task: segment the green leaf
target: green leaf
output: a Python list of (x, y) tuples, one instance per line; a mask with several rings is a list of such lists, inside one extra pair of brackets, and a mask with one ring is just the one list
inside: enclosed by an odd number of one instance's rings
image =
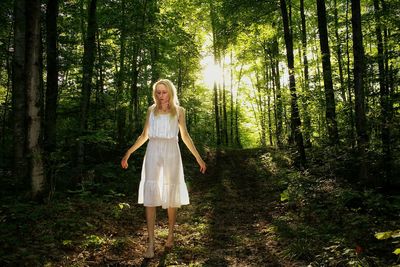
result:
[(283, 191), (280, 195), (281, 201), (287, 201), (289, 198), (289, 193), (287, 189)]
[(392, 235), (392, 231), (386, 231), (388, 232), (383, 232), (375, 233), (375, 237), (379, 240), (382, 240), (390, 238)]
[(394, 254), (399, 255), (400, 253), (400, 248), (398, 248), (393, 251)]

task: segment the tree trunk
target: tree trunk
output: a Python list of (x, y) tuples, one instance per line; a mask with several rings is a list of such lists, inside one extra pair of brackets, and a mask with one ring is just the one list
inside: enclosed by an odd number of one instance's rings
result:
[[(214, 93), (214, 109), (215, 115), (216, 137), (216, 145), (219, 146), (221, 145), (220, 124), (219, 100), (218, 97), (218, 86), (216, 81), (214, 81), (213, 89)], [(210, 15), (212, 30), (214, 59), (214, 63), (215, 65), (219, 64), (218, 47), (217, 49), (216, 21), (214, 10), (213, 1), (209, 1), (210, 7)]]
[[(223, 72), (222, 76), (223, 81), (222, 88), (222, 103), (223, 121), (223, 134), (224, 144), (227, 145), (228, 145), (228, 141), (227, 116), (227, 112), (226, 107), (227, 103), (226, 98), (225, 77), (224, 73), (225, 65), (224, 60), (222, 63), (222, 68)], [(223, 58), (225, 57), (224, 55)], [(225, 55), (225, 52), (224, 53)]]
[(139, 74), (138, 59), (138, 49), (135, 49), (132, 60), (132, 71), (131, 69), (132, 80), (130, 89), (131, 93), (131, 97), (130, 106), (133, 107), (133, 112), (131, 112), (130, 118), (130, 122), (135, 130), (138, 130), (140, 126), (139, 113), (139, 109), (138, 88), (138, 78)]
[(48, 0), (46, 14), (46, 27), (47, 33), (46, 37), (47, 41), (47, 82), (46, 95), (44, 133), (44, 148), (47, 153), (55, 151), (56, 145), (56, 130), (58, 87), (58, 63), (57, 40), (57, 27), (58, 5), (58, 0)]
[[(152, 42), (150, 46), (151, 62), (151, 85), (153, 85), (159, 78), (160, 80), (160, 70), (158, 64), (159, 66), (158, 60), (159, 62), (159, 40), (157, 36), (153, 36)], [(158, 7), (157, 0), (150, 0), (150, 4), (149, 9), (150, 12), (149, 21), (150, 26), (157, 27), (155, 19), (156, 15), (156, 13), (159, 13), (159, 9)], [(148, 101), (149, 105), (153, 102), (152, 95), (152, 93), (148, 94)], [(149, 91), (150, 93), (152, 91), (150, 89)]]
[[(6, 152), (6, 138), (5, 134), (8, 127), (7, 123), (7, 119), (9, 110), (9, 98), (12, 92), (12, 87), (11, 89), (12, 81), (12, 59), (11, 57), (12, 53), (8, 52), (5, 57), (5, 67), (7, 80), (6, 83), (6, 93), (4, 101), (4, 108), (1, 116), (2, 120), (2, 124), (0, 132), (0, 138), (1, 142), (0, 151), (0, 162), (3, 162), (5, 157), (9, 157), (8, 148)], [(14, 24), (13, 26), (11, 23), (7, 42), (5, 46), (6, 51), (11, 51), (13, 39)]]
[(379, 0), (374, 0), (375, 17), (376, 23), (376, 29), (375, 27), (377, 42), (378, 54), (377, 58), (378, 60), (379, 78), (380, 94), (381, 116), (380, 120), (381, 124), (381, 137), (383, 154), (384, 172), (384, 183), (388, 183), (388, 179), (391, 175), (391, 163), (392, 159), (391, 155), (390, 136), (390, 130), (389, 126), (391, 123), (389, 120), (389, 94), (388, 85), (385, 78), (386, 77), (385, 68), (385, 58), (381, 25)]
[(283, 106), (282, 99), (280, 82), (279, 65), (279, 60), (275, 58), (278, 54), (278, 43), (276, 37), (274, 40), (273, 59), (271, 59), (272, 63), (272, 74), (274, 78), (274, 82), (276, 90), (276, 119), (277, 123), (276, 130), (276, 135), (277, 143), (278, 147), (282, 147), (283, 122)]
[(360, 179), (366, 182), (367, 174), (367, 165), (365, 161), (365, 155), (368, 144), (367, 124), (366, 121), (364, 93), (363, 81), (364, 59), (364, 51), (362, 33), (361, 25), (361, 21), (360, 0), (353, 0), (351, 5), (352, 11), (352, 20), (353, 42), (354, 66), (354, 81), (355, 103), (355, 113), (357, 137), (357, 143), (359, 148), (360, 158)]
[(336, 55), (338, 63), (339, 72), (340, 90), (343, 101), (347, 106), (347, 101), (346, 97), (344, 84), (345, 84), (344, 80), (343, 69), (342, 50), (341, 41), (339, 35), (339, 22), (337, 4), (337, 0), (334, 0), (334, 17), (335, 27), (336, 47)]
[(214, 106), (216, 131), (216, 142), (217, 146), (220, 146), (221, 144), (220, 131), (220, 124), (219, 120), (220, 120), (219, 116), (218, 99), (218, 90), (216, 81), (214, 81), (213, 92), (214, 90)]
[(336, 118), (335, 101), (332, 78), (332, 71), (330, 59), (330, 51), (328, 39), (328, 33), (327, 28), (326, 15), (325, 0), (317, 0), (318, 26), (320, 39), (320, 44), (322, 60), (323, 74), (324, 86), (325, 92), (326, 116), (327, 130), (328, 128), (329, 143), (332, 145), (336, 145), (339, 141), (337, 125)]
[(26, 2), (27, 13), (27, 24), (26, 47), (26, 80), (27, 102), (27, 154), (29, 157), (30, 173), (32, 188), (32, 197), (35, 199), (42, 198), (45, 187), (45, 178), (43, 166), (42, 149), (40, 140), (41, 132), (41, 128), (40, 105), (41, 101), (40, 86), (40, 65), (39, 61), (40, 53), (40, 0), (32, 0)]
[(97, 38), (97, 47), (98, 67), (98, 71), (97, 75), (98, 79), (96, 81), (95, 103), (94, 108), (94, 118), (93, 127), (96, 131), (97, 130), (99, 126), (98, 127), (99, 118), (101, 113), (99, 111), (98, 113), (99, 107), (101, 110), (104, 103), (103, 98), (104, 100), (104, 61), (102, 53), (101, 44), (101, 40), (100, 35), (98, 29), (96, 34)]
[(310, 96), (309, 87), (309, 70), (308, 66), (307, 47), (307, 36), (306, 21), (304, 9), (304, 0), (300, 0), (300, 4), (301, 26), (301, 39), (303, 56), (304, 76), (304, 85), (302, 99), (302, 104), (304, 112), (304, 128), (305, 142), (307, 147), (311, 147), (311, 136), (312, 132), (311, 119), (308, 108), (309, 94)]
[(233, 130), (233, 111), (234, 107), (233, 96), (233, 50), (231, 50), (230, 57), (231, 66), (230, 67), (230, 131), (229, 138), (230, 142), (233, 146), (234, 143)]
[(284, 33), (288, 64), (289, 74), (289, 83), (291, 95), (291, 125), (297, 147), (298, 153), (299, 153), (298, 158), (300, 165), (304, 167), (306, 163), (306, 158), (303, 140), (303, 136), (301, 130), (301, 123), (299, 111), (297, 101), (296, 86), (294, 72), (294, 63), (293, 46), (292, 35), (290, 34), (288, 13), (287, 13), (286, 0), (280, 0), (281, 11), (282, 13), (282, 18), (284, 29)]
[[(81, 101), (80, 110), (81, 108), (79, 131), (79, 136), (82, 137), (85, 135), (88, 128), (89, 106), (90, 102), (90, 98), (92, 87), (93, 68), (95, 59), (96, 47), (95, 37), (97, 25), (96, 18), (96, 12), (97, 0), (91, 0), (90, 5), (88, 16), (87, 32), (87, 36), (84, 44), (83, 67), (82, 92), (81, 97)], [(84, 144), (82, 140), (79, 140), (78, 145), (78, 162), (81, 166), (84, 161)]]
[(349, 32), (348, 14), (349, 12), (349, 0), (347, 0), (346, 3), (346, 54), (347, 62), (346, 66), (347, 74), (347, 83), (348, 99), (349, 97), (348, 104), (348, 114), (350, 122), (349, 127), (350, 128), (348, 132), (350, 143), (352, 148), (354, 148), (355, 144), (354, 122), (353, 105), (352, 95), (351, 84), (351, 79), (350, 62), (349, 39), (350, 41)]
[(14, 44), (13, 69), (12, 73), (13, 73), (12, 99), (13, 121), (14, 122), (13, 129), (14, 133), (13, 138), (13, 173), (17, 183), (23, 187), (27, 184), (28, 174), (28, 168), (25, 156), (26, 152), (26, 109), (25, 72), (26, 28), (26, 7), (25, 5), (26, 1), (22, 0), (14, 0)]
[(116, 81), (117, 93), (116, 105), (117, 107), (116, 114), (117, 112), (117, 119), (116, 121), (117, 125), (116, 130), (117, 128), (117, 146), (120, 147), (125, 143), (124, 137), (125, 121), (126, 121), (125, 116), (126, 110), (123, 104), (123, 96), (125, 88), (124, 87), (125, 70), (126, 34), (126, 15), (125, 13), (126, 9), (124, 0), (122, 0), (121, 5), (121, 12), (122, 12), (120, 28), (120, 45), (119, 66), (119, 70), (117, 73)]

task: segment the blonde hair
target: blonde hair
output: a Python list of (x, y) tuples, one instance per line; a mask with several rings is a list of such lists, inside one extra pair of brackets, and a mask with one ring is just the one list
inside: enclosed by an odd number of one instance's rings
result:
[(174, 117), (177, 113), (177, 108), (179, 105), (179, 101), (177, 96), (177, 92), (175, 87), (171, 81), (167, 79), (159, 79), (153, 86), (153, 98), (155, 106), (154, 110), (154, 114), (156, 115), (158, 114), (160, 109), (161, 109), (161, 105), (156, 95), (156, 92), (157, 86), (161, 84), (165, 86), (167, 89), (169, 97), (169, 102), (170, 114)]

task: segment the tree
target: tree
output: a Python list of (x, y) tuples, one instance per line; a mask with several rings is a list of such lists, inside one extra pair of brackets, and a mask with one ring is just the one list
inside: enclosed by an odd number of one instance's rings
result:
[(26, 15), (26, 11), (25, 0), (16, 0), (14, 3), (14, 49), (12, 79), (13, 83), (12, 90), (12, 95), (13, 125), (13, 160), (14, 164), (13, 169), (13, 173), (18, 183), (24, 184), (28, 176), (28, 172), (25, 155), (26, 153), (26, 105), (25, 76), (25, 47), (26, 43), (25, 39)]
[(388, 178), (391, 174), (391, 157), (390, 131), (389, 124), (390, 126), (389, 114), (390, 110), (389, 105), (389, 94), (388, 85), (385, 78), (387, 75), (385, 71), (385, 58), (383, 41), (381, 25), (380, 12), (380, 6), (378, 0), (374, 0), (374, 12), (376, 25), (375, 30), (377, 41), (377, 47), (378, 53), (377, 57), (378, 65), (378, 70), (380, 94), (380, 98), (381, 114), (380, 118), (381, 124), (381, 139), (384, 156), (383, 160), (384, 164), (384, 178), (385, 182), (388, 182)]
[[(93, 69), (95, 57), (96, 47), (95, 37), (97, 24), (96, 19), (96, 14), (97, 0), (91, 0), (89, 8), (87, 30), (87, 35), (85, 40), (84, 47), (82, 78), (82, 89), (80, 109), (81, 109), (79, 129), (79, 135), (81, 139), (88, 129), (88, 122), (90, 97), (92, 86)], [(80, 139), (78, 143), (78, 161), (81, 165), (84, 161), (84, 142)]]
[(326, 19), (326, 15), (325, 0), (317, 0), (318, 26), (320, 39), (320, 45), (322, 58), (323, 76), (325, 93), (326, 115), (326, 120), (329, 138), (329, 143), (332, 145), (338, 144), (338, 132), (336, 119), (335, 102), (332, 79), (332, 71), (330, 59), (330, 52), (328, 38), (327, 24)]
[(30, 11), (27, 14), (26, 61), (26, 80), (27, 102), (27, 153), (29, 157), (29, 168), (32, 185), (32, 198), (41, 198), (45, 188), (45, 178), (43, 166), (42, 149), (40, 140), (41, 126), (40, 105), (41, 101), (40, 86), (40, 68), (41, 64), (39, 64), (41, 39), (40, 38), (40, 0), (27, 1), (26, 9)]
[(351, 5), (352, 15), (353, 48), (354, 60), (354, 83), (355, 105), (355, 114), (357, 137), (357, 142), (360, 155), (361, 159), (360, 164), (360, 179), (365, 181), (367, 177), (367, 167), (364, 156), (365, 158), (366, 149), (368, 145), (368, 140), (367, 125), (365, 111), (365, 96), (363, 84), (364, 56), (363, 38), (362, 37), (361, 21), (360, 0), (353, 0)]
[(304, 85), (302, 98), (304, 113), (304, 127), (305, 141), (307, 146), (310, 147), (311, 145), (311, 135), (312, 131), (311, 122), (311, 116), (309, 113), (309, 74), (309, 67), (307, 53), (307, 34), (306, 21), (304, 5), (304, 0), (300, 0), (300, 5), (301, 27), (301, 39), (303, 56), (304, 74)]
[(48, 152), (54, 151), (56, 146), (56, 127), (57, 111), (58, 89), (58, 70), (57, 31), (58, 2), (58, 0), (48, 0), (46, 12), (46, 29), (47, 51), (47, 79), (45, 112), (44, 135), (44, 149)]
[(298, 152), (299, 156), (298, 155), (300, 165), (305, 166), (306, 162), (306, 158), (304, 146), (303, 137), (301, 130), (301, 124), (299, 111), (297, 102), (296, 85), (294, 73), (294, 65), (293, 44), (292, 35), (289, 26), (289, 19), (288, 15), (287, 10), (286, 0), (280, 0), (280, 5), (283, 24), (287, 58), (288, 67), (289, 71), (289, 84), (291, 96), (291, 127), (297, 147)]

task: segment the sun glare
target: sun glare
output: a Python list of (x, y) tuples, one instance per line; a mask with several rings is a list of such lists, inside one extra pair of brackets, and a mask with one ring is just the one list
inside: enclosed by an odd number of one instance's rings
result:
[(223, 73), (221, 67), (215, 64), (213, 56), (209, 56), (204, 57), (201, 62), (202, 69), (202, 73), (203, 77), (202, 77), (204, 85), (211, 89), (213, 88), (214, 82), (220, 83), (222, 80)]

